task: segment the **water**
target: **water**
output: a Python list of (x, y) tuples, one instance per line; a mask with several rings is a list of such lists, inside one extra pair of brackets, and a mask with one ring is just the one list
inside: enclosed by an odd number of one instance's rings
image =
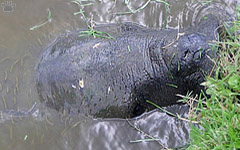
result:
[[(39, 149), (68, 150), (72, 149), (91, 150), (101, 149), (108, 150), (116, 149), (118, 150), (151, 149), (160, 149), (163, 147), (168, 147), (172, 148), (186, 144), (189, 140), (189, 123), (179, 120), (162, 112), (155, 110), (137, 118), (129, 120), (119, 119), (99, 119), (87, 118), (83, 116), (65, 116), (45, 107), (39, 103), (39, 99), (35, 87), (35, 68), (42, 50), (60, 34), (80, 28), (86, 28), (86, 24), (80, 15), (73, 16), (73, 13), (78, 11), (77, 5), (65, 0), (45, 0), (19, 1), (13, 0), (12, 3), (1, 0), (0, 19), (0, 108), (2, 116), (6, 115), (9, 110), (29, 111), (36, 102), (38, 106), (31, 115), (24, 115), (19, 118), (13, 115), (6, 118), (0, 119), (0, 149), (13, 150)], [(126, 4), (122, 1), (106, 0), (95, 0), (91, 6), (86, 6), (84, 10), (87, 18), (91, 18), (96, 24), (104, 23), (135, 22), (153, 28), (171, 28), (186, 27), (192, 24), (207, 13), (218, 13), (222, 18), (229, 19), (228, 15), (233, 16), (235, 4), (235, 0), (216, 0), (207, 5), (202, 2), (195, 0), (166, 0), (171, 5), (167, 10), (163, 3), (158, 3), (152, 0), (143, 10), (131, 15), (124, 15), (116, 16), (116, 13), (128, 11)], [(170, 107), (168, 109), (187, 118), (187, 106), (174, 106), (174, 108)], [(52, 13), (51, 22), (33, 31), (28, 30), (33, 26), (47, 21), (48, 7)], [(146, 142), (138, 142), (135, 140), (150, 139), (142, 133), (136, 130), (139, 129), (157, 139), (158, 142), (154, 141)], [(129, 5), (135, 10), (146, 3), (146, 0), (140, 2), (136, 0), (132, 0)], [(223, 14), (221, 10), (226, 10), (229, 14)]]

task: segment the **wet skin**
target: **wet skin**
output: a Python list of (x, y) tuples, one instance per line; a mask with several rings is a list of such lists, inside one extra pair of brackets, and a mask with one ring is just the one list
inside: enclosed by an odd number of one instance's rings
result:
[(200, 93), (203, 88), (199, 84), (204, 81), (205, 74), (211, 73), (213, 64), (209, 58), (214, 58), (216, 54), (215, 50), (210, 47), (208, 43), (215, 40), (214, 32), (218, 25), (218, 19), (211, 15), (207, 15), (207, 19), (202, 19), (196, 26), (178, 30), (169, 29), (163, 30), (150, 29), (133, 23), (111, 24), (96, 27), (97, 30), (105, 31), (112, 35), (115, 39), (107, 39), (87, 37), (79, 37), (77, 33), (69, 33), (61, 36), (45, 49), (41, 57), (37, 67), (36, 82), (40, 100), (48, 106), (61, 112), (64, 111), (71, 113), (79, 113), (95, 117), (106, 118), (129, 118), (134, 117), (154, 108), (151, 104), (146, 103), (147, 99), (161, 106), (166, 106), (176, 104), (179, 98), (175, 94), (181, 94), (185, 95), (188, 91), (193, 91), (194, 94)]

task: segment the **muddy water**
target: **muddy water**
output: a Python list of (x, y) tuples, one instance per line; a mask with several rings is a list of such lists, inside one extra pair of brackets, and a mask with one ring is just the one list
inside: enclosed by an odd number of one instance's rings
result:
[[(159, 149), (163, 147), (168, 147), (172, 148), (184, 145), (189, 141), (189, 124), (183, 121), (177, 119), (157, 110), (150, 112), (132, 120), (114, 119), (98, 119), (88, 118), (84, 116), (66, 116), (39, 104), (39, 99), (35, 87), (35, 68), (42, 50), (59, 35), (67, 31), (73, 31), (79, 28), (86, 28), (86, 24), (80, 15), (73, 15), (73, 13), (78, 11), (78, 6), (66, 0), (40, 0), (5, 1), (1, 0), (0, 19), (0, 108), (1, 112), (0, 125), (0, 149), (14, 149), (24, 150), (29, 149), (78, 150), (109, 150)], [(223, 18), (227, 18), (234, 13), (235, 4), (235, 0), (220, 0), (212, 1), (206, 5), (206, 1), (188, 0), (167, 0), (170, 6), (166, 7), (163, 3), (152, 1), (142, 10), (134, 14), (116, 15), (129, 10), (124, 1), (108, 0), (92, 0), (93, 5), (84, 7), (86, 17), (96, 23), (100, 23), (135, 22), (153, 28), (170, 28), (185, 27), (190, 25), (207, 13), (218, 13)], [(187, 106), (175, 106), (167, 108), (171, 111), (187, 117)], [(35, 25), (43, 23), (47, 20), (48, 8), (52, 13), (52, 17), (50, 22), (32, 31), (28, 30)], [(132, 9), (136, 9), (144, 5), (147, 1), (131, 0), (129, 5)], [(36, 103), (38, 104), (30, 112), (31, 116), (20, 112), (26, 112)], [(152, 138), (153, 137), (156, 141), (141, 142), (136, 140)], [(15, 117), (11, 110), (17, 110), (21, 117)], [(226, 14), (221, 11), (226, 10)]]

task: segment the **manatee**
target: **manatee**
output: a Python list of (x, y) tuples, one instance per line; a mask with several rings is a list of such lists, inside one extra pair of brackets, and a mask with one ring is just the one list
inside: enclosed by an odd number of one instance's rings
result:
[(60, 36), (45, 49), (43, 51), (36, 69), (36, 84), (38, 93), (41, 101), (49, 107), (55, 109), (60, 112), (78, 113), (99, 118), (130, 118), (138, 116), (147, 111), (154, 109), (155, 107), (145, 101), (148, 100), (160, 106), (167, 106), (176, 104), (179, 98), (176, 94), (185, 94), (190, 91), (194, 94), (199, 94), (203, 88), (200, 84), (205, 80), (206, 74), (210, 74), (213, 67), (213, 63), (211, 59), (216, 57), (216, 49), (209, 45), (210, 42), (216, 40), (215, 31), (219, 24), (217, 18), (212, 15), (208, 15), (199, 21), (195, 26), (181, 29), (163, 29), (161, 30), (148, 28), (131, 22), (124, 23), (101, 25), (94, 29), (106, 32), (112, 35), (113, 39), (105, 38), (96, 38), (79, 36), (79, 32), (69, 33)]

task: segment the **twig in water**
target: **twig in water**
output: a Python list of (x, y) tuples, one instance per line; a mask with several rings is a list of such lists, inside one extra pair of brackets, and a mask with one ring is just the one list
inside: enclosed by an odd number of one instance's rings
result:
[(17, 60), (11, 65), (10, 70), (10, 74), (13, 70), (15, 65), (19, 63), (17, 62), (20, 62), (20, 59)]
[(135, 10), (129, 5), (129, 1), (127, 0), (126, 0), (125, 3), (130, 11), (128, 12), (122, 12), (116, 13), (116, 15), (120, 15), (133, 14), (138, 12), (146, 7), (151, 1), (152, 0), (149, 0), (144, 4), (142, 6)]
[(164, 49), (165, 49), (170, 46), (174, 43), (179, 40), (180, 36), (182, 36), (186, 34), (184, 33), (178, 33), (177, 38), (173, 41), (167, 45), (161, 48)]
[(2, 94), (2, 99), (4, 106), (5, 109), (7, 109), (7, 104), (4, 96)]
[(48, 124), (52, 125), (53, 127), (54, 123), (49, 120), (47, 115), (46, 118), (45, 118)]
[(138, 139), (140, 140), (130, 141), (130, 143), (134, 143), (145, 142), (150, 142), (159, 140), (161, 139)]
[(180, 15), (179, 13), (178, 26), (178, 31), (177, 38), (173, 41), (167, 45), (161, 48), (164, 49), (165, 49), (173, 44), (177, 41), (178, 41), (181, 36), (185, 35), (185, 33), (180, 33)]
[(151, 140), (155, 141), (163, 147), (168, 150), (170, 150), (168, 148), (163, 145), (163, 144), (158, 141), (160, 139), (155, 138), (152, 136), (146, 133), (139, 128), (135, 126), (127, 119), (126, 120), (130, 126), (134, 128), (136, 130), (141, 133), (145, 136), (150, 138)]
[(70, 130), (71, 130), (79, 125), (82, 121), (80, 121), (76, 122), (72, 127), (66, 127), (61, 133), (62, 136), (66, 136), (64, 135)]

